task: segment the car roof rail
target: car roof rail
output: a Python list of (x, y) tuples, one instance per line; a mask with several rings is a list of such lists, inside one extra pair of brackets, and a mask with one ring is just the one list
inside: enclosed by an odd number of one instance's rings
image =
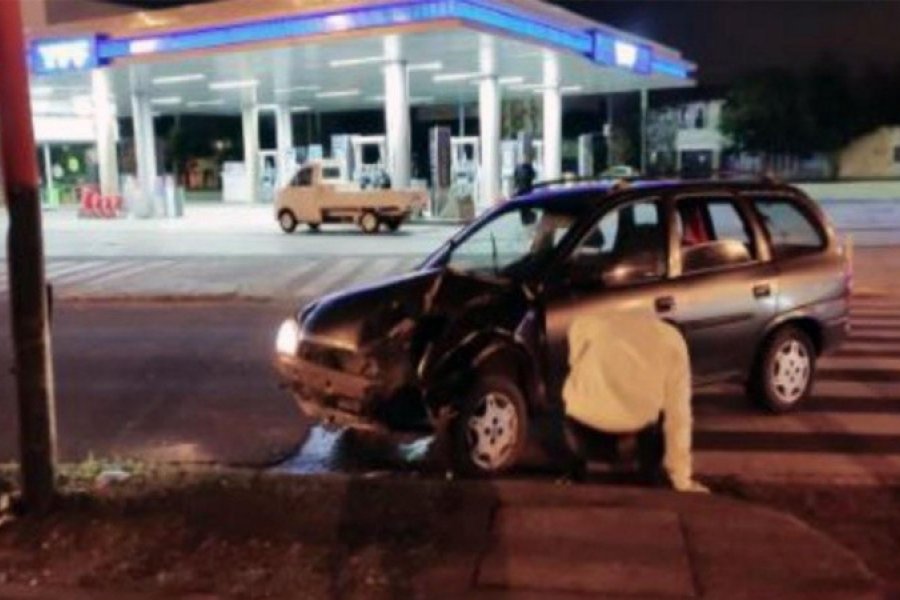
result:
[(655, 178), (640, 175), (613, 177), (596, 175), (591, 176), (572, 176), (536, 182), (527, 193), (544, 188), (584, 183), (598, 183), (605, 182), (609, 183), (611, 188), (618, 189), (632, 182), (647, 180), (652, 180)]
[(732, 181), (756, 182), (771, 185), (785, 185), (786, 182), (776, 174), (770, 171), (766, 172), (733, 170), (720, 170), (713, 173), (713, 179), (727, 180)]
[(566, 176), (556, 179), (542, 180), (537, 182), (532, 185), (532, 190), (536, 190), (548, 187), (571, 184), (582, 183), (595, 183), (603, 180), (596, 176)]

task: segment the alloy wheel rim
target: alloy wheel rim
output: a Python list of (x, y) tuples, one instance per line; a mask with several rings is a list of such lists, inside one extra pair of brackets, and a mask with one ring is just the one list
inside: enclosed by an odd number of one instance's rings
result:
[(771, 375), (774, 392), (783, 403), (792, 404), (798, 401), (804, 394), (810, 381), (811, 371), (811, 362), (809, 354), (805, 346), (799, 341), (793, 338), (784, 342), (776, 351), (772, 365)]
[(287, 213), (283, 213), (281, 216), (281, 224), (284, 229), (289, 229), (293, 224), (293, 220), (291, 216)]
[(468, 421), (467, 438), (470, 456), (474, 464), (487, 471), (493, 471), (503, 466), (512, 452), (518, 438), (519, 419), (514, 403), (504, 395), (492, 392), (484, 395), (479, 400), (475, 411)]

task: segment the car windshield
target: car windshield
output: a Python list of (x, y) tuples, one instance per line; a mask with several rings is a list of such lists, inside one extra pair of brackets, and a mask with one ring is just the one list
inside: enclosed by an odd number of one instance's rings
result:
[(559, 244), (575, 221), (576, 216), (570, 212), (563, 212), (543, 206), (518, 206), (495, 214), (462, 239), (451, 251), (445, 264), (450, 268), (458, 271), (496, 276), (510, 276), (520, 268), (550, 254)]

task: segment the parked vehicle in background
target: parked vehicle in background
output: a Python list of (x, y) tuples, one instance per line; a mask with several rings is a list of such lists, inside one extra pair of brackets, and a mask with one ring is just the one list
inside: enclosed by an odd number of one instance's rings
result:
[(603, 171), (600, 175), (601, 178), (606, 179), (632, 178), (637, 177), (640, 175), (639, 171), (634, 167), (627, 165), (612, 165)]
[(777, 413), (798, 408), (812, 392), (817, 357), (835, 348), (847, 333), (851, 271), (848, 261), (822, 211), (798, 189), (786, 185), (719, 181), (584, 185), (543, 189), (499, 206), (450, 239), (415, 272), (375, 285), (327, 296), (308, 305), (283, 324), (277, 339), (277, 368), (304, 411), (317, 419), (358, 427), (385, 427), (401, 430), (433, 426), (441, 415), (454, 415), (450, 433), (459, 469), (476, 474), (500, 472), (516, 464), (524, 445), (531, 418), (558, 412), (568, 361), (567, 331), (575, 315), (639, 309), (651, 311), (678, 327), (688, 341), (695, 384), (729, 381), (743, 382), (750, 398)]
[(426, 190), (399, 190), (381, 186), (364, 189), (354, 183), (342, 179), (340, 166), (337, 162), (317, 161), (304, 165), (291, 180), (288, 186), (279, 191), (275, 204), (276, 219), (284, 232), (292, 233), (301, 222), (316, 232), (323, 223), (356, 223), (365, 233), (376, 233), (382, 225), (390, 231), (397, 231), (410, 215), (425, 208), (428, 199)]

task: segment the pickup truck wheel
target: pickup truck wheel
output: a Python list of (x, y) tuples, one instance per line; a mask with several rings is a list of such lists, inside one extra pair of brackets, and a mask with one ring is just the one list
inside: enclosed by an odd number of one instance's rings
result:
[(510, 469), (518, 462), (527, 441), (528, 415), (524, 399), (517, 386), (506, 377), (490, 375), (481, 377), (462, 400), (451, 430), (454, 468), (462, 475), (480, 477), (498, 474)]
[(776, 331), (764, 344), (760, 352), (754, 371), (748, 384), (748, 391), (752, 398), (771, 411), (777, 413), (784, 413), (795, 409), (808, 398), (812, 390), (815, 371), (816, 351), (808, 335), (800, 329), (792, 326), (785, 326)]
[(291, 211), (285, 209), (280, 212), (278, 218), (279, 224), (282, 230), (286, 233), (290, 233), (294, 232), (298, 224), (298, 221)]
[(380, 223), (378, 217), (372, 211), (364, 211), (359, 219), (359, 226), (364, 233), (371, 234), (375, 233), (378, 231)]

